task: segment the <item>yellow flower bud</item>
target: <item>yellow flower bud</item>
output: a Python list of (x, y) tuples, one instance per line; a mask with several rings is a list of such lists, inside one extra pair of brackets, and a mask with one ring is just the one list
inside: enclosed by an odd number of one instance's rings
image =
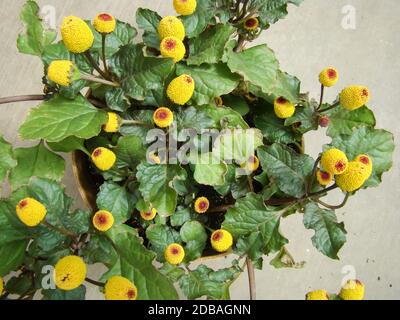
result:
[(194, 205), (194, 210), (198, 213), (205, 213), (209, 208), (209, 200), (205, 197), (200, 197), (196, 199)]
[(94, 20), (93, 25), (96, 31), (103, 34), (107, 34), (111, 33), (115, 30), (116, 26), (116, 21), (113, 16), (107, 13), (101, 13), (96, 16)]
[(214, 231), (211, 236), (211, 244), (214, 250), (218, 252), (224, 252), (231, 248), (233, 244), (233, 237), (228, 231), (221, 229), (218, 230)]
[(290, 118), (295, 112), (295, 106), (290, 102), (283, 97), (279, 97), (275, 99), (274, 104), (274, 110), (277, 117), (283, 119)]
[(174, 244), (171, 244), (165, 249), (164, 256), (167, 262), (173, 265), (177, 265), (181, 263), (183, 260), (185, 256), (185, 254), (184, 250), (182, 246), (176, 243), (172, 243)]
[(91, 156), (93, 162), (99, 170), (105, 171), (109, 170), (115, 163), (116, 159), (116, 155), (112, 151), (108, 149), (103, 147), (99, 147), (94, 150)]
[(38, 201), (30, 197), (22, 199), (17, 205), (16, 208), (16, 213), (19, 219), (26, 225), (30, 227), (34, 227), (38, 225), (42, 222), (45, 217), (47, 213), (45, 206)]
[(163, 39), (167, 37), (175, 37), (181, 41), (183, 41), (185, 37), (185, 29), (183, 24), (181, 20), (176, 17), (172, 16), (167, 16), (161, 20), (158, 29), (158, 31), (160, 39)]
[(243, 25), (246, 30), (251, 31), (252, 31), (257, 29), (259, 25), (259, 20), (255, 17), (251, 17), (247, 19), (246, 19)]
[(369, 177), (372, 173), (373, 165), (372, 159), (369, 156), (365, 154), (360, 154), (362, 155), (358, 155), (354, 160), (355, 161), (361, 162), (362, 164), (366, 166), (366, 170)]
[(340, 189), (346, 192), (352, 192), (357, 190), (362, 187), (362, 186), (370, 176), (370, 171), (367, 166), (357, 161), (353, 161), (348, 163), (348, 168), (346, 172), (336, 177), (336, 183)]
[(331, 173), (319, 170), (316, 171), (316, 175), (317, 181), (318, 181), (320, 185), (324, 186), (328, 186), (333, 180), (333, 176)]
[(194, 92), (195, 87), (195, 83), (192, 77), (188, 75), (182, 75), (172, 80), (167, 89), (167, 95), (171, 101), (179, 105), (183, 105), (187, 103), (192, 97)]
[(161, 160), (159, 156), (154, 153), (150, 153), (152, 154), (149, 154), (149, 159), (151, 164), (160, 164), (161, 162)]
[(113, 214), (108, 211), (104, 210), (99, 210), (101, 211), (97, 211), (93, 217), (92, 221), (95, 228), (100, 231), (104, 232), (108, 231), (113, 225), (114, 223), (114, 219)]
[(153, 209), (146, 211), (142, 211), (141, 210), (140, 215), (144, 220), (149, 221), (153, 220), (155, 217), (157, 213), (157, 210), (155, 208), (151, 208)]
[(346, 88), (340, 93), (340, 105), (345, 108), (352, 111), (357, 109), (363, 106), (369, 101), (370, 97), (370, 93), (368, 88), (364, 86), (350, 86)]
[(334, 175), (338, 175), (343, 174), (346, 170), (348, 165), (348, 161), (347, 157), (344, 152), (338, 149), (333, 148), (326, 151), (322, 154), (321, 160), (321, 164), (323, 168), (325, 171)]
[(165, 128), (169, 126), (173, 123), (173, 119), (174, 120), (172, 111), (168, 108), (164, 107), (159, 107), (153, 114), (153, 120), (156, 125), (161, 128)]
[(4, 289), (4, 284), (3, 279), (4, 278), (0, 277), (0, 298), (3, 293)]
[(176, 37), (172, 36), (168, 36), (170, 37), (165, 37), (161, 42), (160, 47), (160, 51), (163, 57), (172, 58), (175, 63), (181, 61), (184, 57), (186, 53), (186, 49), (185, 46), (181, 40)]
[(120, 118), (116, 113), (112, 112), (108, 112), (108, 120), (106, 124), (104, 125), (103, 126), (103, 130), (106, 132), (110, 133), (114, 133), (118, 131), (119, 130), (120, 122)]
[(316, 291), (312, 291), (306, 294), (306, 300), (329, 300), (329, 295), (327, 291), (323, 290), (314, 290)]
[(138, 291), (135, 285), (128, 279), (121, 276), (113, 276), (109, 278), (105, 286), (105, 300), (137, 300)]
[(61, 33), (63, 41), (66, 47), (70, 52), (75, 53), (82, 53), (88, 50), (92, 47), (94, 40), (94, 36), (90, 28), (85, 21), (77, 17), (73, 16), (69, 16), (64, 18), (61, 27)]
[(344, 286), (342, 288), (339, 294), (340, 298), (344, 300), (364, 300), (365, 288), (362, 282), (358, 280), (348, 280)]
[(241, 164), (241, 168), (245, 170), (245, 171), (250, 173), (256, 171), (259, 167), (259, 159), (255, 156), (251, 156), (247, 161)]
[(325, 69), (319, 74), (319, 80), (322, 85), (326, 87), (331, 87), (335, 85), (339, 79), (338, 71), (334, 68), (333, 67), (329, 67)]
[(173, 4), (176, 12), (181, 15), (185, 16), (193, 14), (195, 12), (197, 5), (197, 1), (195, 0), (174, 0)]
[(81, 257), (75, 256), (66, 256), (58, 261), (55, 266), (54, 273), (55, 283), (58, 288), (64, 290), (68, 291), (73, 290), (79, 287), (84, 281), (86, 277), (87, 270), (86, 265)]
[(77, 69), (73, 62), (68, 60), (55, 60), (50, 63), (47, 73), (48, 79), (62, 86), (70, 86), (73, 82), (75, 80), (79, 79), (79, 69)]

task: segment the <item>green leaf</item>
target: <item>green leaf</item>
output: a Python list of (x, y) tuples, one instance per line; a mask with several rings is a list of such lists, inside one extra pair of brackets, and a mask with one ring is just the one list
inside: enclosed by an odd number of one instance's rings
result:
[(17, 46), (20, 53), (29, 54), (39, 56), (41, 55), (45, 47), (50, 44), (55, 40), (57, 33), (53, 30), (44, 30), (42, 23), (42, 20), (39, 16), (39, 7), (35, 1), (27, 1), (23, 7), (19, 17), (26, 27), (26, 32), (19, 35), (17, 41)]
[(174, 113), (175, 121), (176, 119), (177, 127), (178, 131), (189, 128), (195, 130), (199, 133), (204, 129), (212, 128), (215, 123), (207, 114), (203, 108), (188, 107), (179, 109), (178, 112)]
[(302, 134), (304, 134), (309, 131), (318, 129), (318, 116), (315, 112), (312, 107), (307, 105), (303, 107), (301, 106), (296, 107), (296, 111), (294, 115), (286, 120), (285, 123), (286, 126), (290, 126), (296, 124), (296, 131)]
[(186, 16), (181, 16), (180, 18), (184, 25), (187, 38), (195, 38), (205, 30), (209, 24), (213, 23), (216, 10), (216, 1), (212, 0), (203, 0), (197, 2), (196, 11), (192, 15)]
[(364, 107), (351, 111), (341, 107), (335, 108), (333, 112), (329, 113), (330, 122), (329, 126), (327, 130), (327, 136), (334, 137), (341, 134), (351, 135), (355, 128), (364, 127), (369, 127), (373, 128), (376, 124), (375, 116), (371, 110), (364, 106)]
[(331, 145), (345, 152), (348, 158), (352, 160), (359, 154), (366, 154), (371, 157), (373, 164), (373, 171), (371, 176), (368, 181), (364, 185), (364, 187), (375, 187), (381, 182), (382, 174), (387, 171), (392, 167), (392, 162), (393, 152), (395, 147), (393, 134), (384, 130), (375, 129), (368, 127), (361, 127), (354, 130), (351, 135), (340, 135), (333, 137)]
[(171, 72), (174, 66), (172, 59), (151, 57), (145, 57), (143, 51), (143, 45), (138, 45), (130, 44), (120, 48), (120, 50), (110, 59), (110, 68), (121, 80), (122, 87), (127, 95), (136, 100), (144, 100), (152, 91), (163, 92), (165, 86), (165, 82), (168, 76)]
[(49, 148), (56, 152), (60, 152), (67, 153), (77, 150), (80, 150), (86, 153), (87, 153), (87, 151), (84, 145), (85, 144), (85, 140), (74, 136), (71, 136), (64, 139), (59, 142), (48, 142), (47, 144)]
[(139, 162), (146, 159), (146, 149), (144, 145), (143, 146), (143, 141), (141, 137), (133, 135), (129, 136), (124, 136), (119, 138), (115, 153), (117, 157), (117, 167), (122, 168), (127, 166), (135, 169)]
[(187, 74), (193, 78), (195, 82), (195, 90), (191, 102), (196, 105), (202, 105), (214, 102), (215, 97), (230, 93), (237, 87), (240, 79), (237, 75), (231, 73), (226, 65), (222, 63), (216, 64), (203, 64), (200, 66), (193, 66), (189, 67), (178, 63), (176, 71), (178, 75)]
[(294, 133), (290, 127), (285, 126), (284, 120), (280, 119), (276, 116), (272, 106), (266, 102), (260, 102), (256, 107), (257, 109), (261, 109), (260, 112), (255, 114), (254, 121), (256, 127), (261, 130), (262, 134), (269, 143), (273, 143), (278, 142), (284, 144), (288, 144), (292, 143), (296, 141), (296, 137)]
[(6, 289), (8, 293), (22, 295), (32, 288), (33, 282), (31, 277), (30, 274), (22, 274), (17, 277), (15, 276), (8, 280), (6, 284)]
[(162, 267), (159, 270), (161, 273), (170, 279), (174, 282), (178, 281), (185, 273), (184, 269), (181, 268), (174, 265), (172, 265), (168, 263), (164, 263)]
[[(105, 52), (107, 60), (109, 58), (118, 51), (120, 47), (128, 44), (133, 43), (134, 39), (137, 34), (137, 30), (128, 23), (117, 20), (115, 31), (107, 35), (106, 40), (106, 48)], [(94, 52), (101, 56), (102, 53), (102, 35), (95, 30), (90, 21), (87, 21), (95, 37), (94, 42), (90, 50), (92, 52)]]
[(169, 216), (175, 212), (177, 201), (177, 192), (171, 187), (174, 180), (182, 180), (186, 179), (186, 171), (182, 169), (179, 165), (154, 165), (142, 162), (137, 168), (137, 178), (139, 182), (139, 189), (143, 197), (152, 207), (156, 208), (158, 213), (162, 216)]
[(153, 265), (153, 261), (155, 257), (155, 253), (146, 249), (140, 240), (132, 229), (125, 225), (121, 225), (106, 232), (113, 242), (116, 249), (120, 257), (120, 265), (121, 275), (133, 281), (138, 289), (138, 299), (142, 300), (146, 299), (153, 300), (174, 300), (178, 298), (175, 288), (169, 279), (158, 271)]
[(69, 100), (61, 96), (56, 96), (50, 100), (44, 102), (32, 110), (22, 126), (20, 127), (19, 132), (23, 139), (45, 139), (51, 142), (58, 142), (70, 136), (87, 139), (98, 135), (101, 130), (102, 125), (107, 122), (107, 114), (93, 107), (84, 97), (79, 95), (73, 100)]
[(100, 188), (96, 201), (97, 205), (100, 210), (106, 210), (112, 213), (115, 220), (115, 224), (120, 224), (126, 222), (130, 217), (133, 211), (135, 205), (136, 199), (133, 195), (128, 192), (125, 187), (123, 187), (111, 182), (105, 182)]
[(250, 83), (259, 87), (265, 94), (271, 94), (274, 84), (276, 80), (279, 67), (278, 62), (273, 52), (265, 45), (259, 45), (238, 53), (230, 53), (228, 56), (228, 66), (232, 72), (237, 73), (243, 77), (245, 81), (249, 81)]
[(195, 163), (194, 179), (200, 184), (214, 186), (223, 185), (225, 181), (225, 177), (227, 170), (227, 165), (220, 160), (211, 153), (207, 153), (205, 154), (201, 154)]
[(80, 255), (84, 257), (86, 262), (92, 264), (98, 263), (102, 263), (110, 268), (115, 264), (118, 259), (118, 255), (114, 248), (113, 248), (111, 240), (103, 234), (97, 233), (91, 235), (90, 240), (84, 248), (80, 251)]
[(143, 42), (149, 47), (154, 48), (158, 50), (160, 47), (160, 41), (158, 31), (158, 27), (161, 20), (161, 16), (157, 13), (151, 10), (147, 9), (139, 8), (136, 13), (136, 21), (139, 27), (144, 30), (143, 38)]
[(181, 226), (192, 218), (191, 211), (187, 208), (179, 209), (178, 207), (178, 210), (171, 216), (170, 217), (170, 222), (173, 227)]
[(92, 215), (90, 211), (86, 211), (78, 209), (72, 213), (69, 214), (64, 217), (63, 222), (64, 226), (69, 230), (75, 233), (76, 234), (81, 234), (85, 233), (89, 231), (89, 226), (91, 223), (91, 217)]
[(246, 115), (250, 110), (249, 106), (247, 102), (243, 97), (231, 95), (224, 95), (222, 98), (224, 106), (228, 107), (237, 112), (242, 116)]
[(263, 145), (263, 137), (261, 131), (252, 127), (251, 129), (225, 129), (217, 138), (214, 144), (213, 154), (218, 158), (225, 161), (232, 160), (239, 164), (241, 164), (249, 159), (253, 155), (255, 151), (258, 147)]
[(180, 279), (179, 283), (182, 290), (189, 300), (196, 299), (205, 296), (208, 298), (218, 300), (229, 299), (229, 288), (232, 283), (240, 271), (237, 267), (226, 268), (216, 271), (204, 265), (199, 265), (197, 269), (186, 274)]
[(180, 236), (182, 240), (186, 243), (185, 248), (185, 261), (189, 262), (201, 257), (206, 244), (208, 238), (207, 233), (203, 226), (200, 222), (196, 221), (188, 221), (181, 227), (180, 232)]
[(204, 63), (214, 64), (220, 62), (225, 52), (225, 48), (232, 35), (236, 30), (236, 29), (229, 24), (217, 24), (216, 26), (207, 30), (197, 37), (190, 41), (190, 55), (187, 61), (187, 65), (196, 65), (198, 66)]
[(17, 162), (14, 156), (12, 147), (1, 135), (0, 138), (0, 185), (7, 175), (7, 173), (10, 169), (14, 168), (17, 164)]
[(266, 0), (268, 1), (262, 0), (253, 0), (253, 5), (259, 13), (260, 17), (259, 18), (263, 24), (272, 24), (285, 17), (288, 13), (287, 8), (288, 4), (300, 5), (303, 0)]
[(321, 252), (325, 255), (333, 259), (339, 259), (337, 254), (346, 241), (346, 231), (343, 223), (338, 223), (334, 211), (321, 209), (314, 203), (308, 203), (305, 207), (305, 212), (303, 222), (307, 229), (312, 229), (316, 232), (312, 238), (313, 245)]
[(15, 155), (18, 165), (12, 169), (9, 179), (11, 186), (14, 190), (23, 185), (28, 183), (30, 178), (34, 176), (56, 180), (61, 180), (64, 175), (65, 166), (65, 162), (63, 158), (47, 149), (42, 141), (37, 146), (29, 148), (21, 148), (15, 149)]
[(166, 225), (154, 224), (149, 226), (146, 230), (146, 236), (149, 240), (151, 246), (151, 250), (157, 253), (157, 260), (161, 262), (165, 262), (164, 252), (168, 245), (175, 243), (181, 243), (181, 238), (178, 232), (172, 228)]
[(0, 247), (0, 276), (5, 276), (10, 272), (15, 270), (23, 263), (25, 256), (25, 249), (27, 245), (27, 240), (20, 240), (18, 241), (8, 242)]
[(229, 209), (225, 215), (225, 219), (222, 225), (224, 229), (228, 230), (234, 237), (238, 239), (237, 245), (237, 249), (240, 254), (245, 253), (249, 254), (250, 258), (254, 261), (260, 258), (263, 254), (267, 254), (278, 251), (289, 241), (282, 236), (279, 230), (281, 214), (275, 207), (266, 207), (262, 196), (252, 193), (248, 193), (245, 197), (237, 200), (234, 207)]
[(142, 137), (145, 141), (148, 131), (154, 128), (153, 115), (154, 111), (150, 110), (135, 110), (128, 114), (128, 120), (133, 120), (143, 122), (143, 125), (133, 124), (122, 124), (119, 131), (123, 136), (127, 136), (134, 135)]
[(59, 289), (54, 289), (42, 290), (43, 298), (43, 300), (85, 300), (86, 292), (86, 287), (82, 285), (82, 286), (79, 287), (73, 290), (67, 291)]
[(275, 143), (269, 147), (262, 147), (258, 149), (258, 156), (263, 169), (267, 174), (269, 178), (275, 181), (280, 190), (289, 195), (298, 198), (302, 197), (305, 192), (305, 185), (308, 177), (312, 171), (314, 161), (310, 156), (296, 153), (294, 150), (287, 146)]
[(250, 127), (248, 125), (239, 113), (235, 111), (228, 107), (220, 107), (216, 108), (215, 105), (206, 105), (198, 108), (205, 112), (204, 113), (214, 121), (214, 127), (219, 129), (232, 128), (240, 128), (245, 129)]
[(300, 269), (304, 267), (305, 263), (304, 261), (299, 262), (295, 262), (295, 261), (288, 250), (284, 247), (282, 247), (282, 248), (274, 258), (270, 261), (270, 265), (271, 265), (278, 269), (285, 268), (289, 268)]
[(119, 88), (114, 88), (112, 89), (107, 91), (105, 95), (106, 103), (108, 107), (112, 110), (119, 112), (124, 112), (128, 109), (130, 105), (129, 100), (125, 95), (125, 93), (123, 89)]

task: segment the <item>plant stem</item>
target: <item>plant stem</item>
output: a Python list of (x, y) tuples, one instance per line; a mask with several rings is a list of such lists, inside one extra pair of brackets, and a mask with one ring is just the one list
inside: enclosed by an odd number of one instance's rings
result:
[(102, 56), (103, 64), (105, 71), (105, 72), (109, 77), (109, 73), (107, 65), (105, 50), (106, 46), (106, 38), (107, 34), (102, 34)]
[(41, 94), (36, 94), (38, 95), (28, 95), (14, 96), (10, 97), (0, 98), (0, 104), (4, 104), (16, 102), (33, 101), (40, 101), (44, 100), (46, 96)]
[(250, 300), (256, 300), (256, 292), (255, 275), (253, 263), (249, 257), (246, 257), (246, 261), (248, 274), (249, 285), (250, 295)]
[(337, 108), (335, 107), (339, 106), (339, 104), (341, 103), (337, 102), (336, 103), (329, 107), (325, 109), (321, 110), (319, 110), (319, 113), (325, 112), (332, 109)]
[(77, 236), (76, 234), (69, 231), (63, 228), (57, 227), (51, 224), (45, 220), (43, 220), (42, 223), (44, 225), (50, 229), (51, 229), (60, 233), (66, 236), (71, 238), (75, 241)]
[(322, 105), (324, 96), (324, 89), (325, 87), (322, 83), (321, 86), (321, 91), (320, 98), (319, 107), (316, 109), (319, 110)]
[(82, 80), (85, 80), (102, 84), (108, 85), (114, 87), (119, 87), (120, 85), (118, 83), (109, 81), (104, 79), (98, 78), (94, 76), (86, 74), (82, 74), (81, 77)]
[(100, 287), (104, 287), (105, 285), (105, 283), (104, 283), (90, 279), (91, 278), (86, 277), (85, 280), (85, 281), (89, 283)]
[(89, 51), (85, 51), (87, 52), (84, 52), (84, 55), (88, 61), (97, 72), (105, 79), (110, 80), (107, 74), (102, 71), (93, 57)]
[(345, 206), (349, 198), (350, 194), (348, 193), (346, 193), (345, 197), (341, 204), (337, 205), (330, 205), (318, 199), (315, 199), (313, 200), (320, 204), (332, 210), (336, 210), (341, 208)]
[(236, 23), (240, 21), (246, 16), (247, 10), (247, 6), (249, 2), (249, 0), (245, 0), (242, 7), (241, 14), (233, 20), (233, 23)]
[(315, 181), (316, 170), (317, 170), (319, 162), (320, 162), (321, 158), (321, 156), (319, 156), (316, 160), (314, 164), (314, 165), (310, 179), (309, 184), (308, 182), (306, 194), (308, 195), (310, 192)]
[(235, 52), (239, 52), (243, 50), (245, 43), (246, 39), (244, 35), (243, 34), (239, 34), (238, 44), (237, 45), (234, 50)]

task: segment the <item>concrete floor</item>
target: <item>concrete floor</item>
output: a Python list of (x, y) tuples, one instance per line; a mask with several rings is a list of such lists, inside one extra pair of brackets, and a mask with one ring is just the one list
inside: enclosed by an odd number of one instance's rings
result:
[[(342, 87), (355, 83), (368, 85), (372, 92), (371, 106), (376, 115), (378, 127), (394, 132), (396, 140), (400, 139), (400, 113), (398, 104), (400, 83), (399, 35), (400, 31), (400, 6), (398, 0), (305, 0), (301, 8), (291, 7), (289, 16), (275, 25), (263, 35), (259, 42), (266, 42), (276, 53), (284, 70), (298, 76), (302, 81), (302, 91), (309, 91), (317, 98), (319, 89), (317, 75), (322, 68), (329, 65), (336, 66), (340, 72), (341, 78), (335, 89), (329, 89), (327, 97), (333, 99)], [(282, 230), (290, 241), (288, 248), (297, 261), (308, 261), (302, 270), (275, 270), (266, 263), (263, 271), (256, 271), (258, 299), (303, 299), (306, 292), (312, 289), (324, 288), (331, 292), (337, 292), (343, 279), (356, 276), (366, 284), (366, 299), (400, 299), (400, 273), (397, 269), (400, 256), (400, 217), (399, 148), (395, 151), (393, 171), (384, 175), (384, 180), (380, 187), (361, 192), (351, 199), (346, 207), (338, 212), (339, 218), (345, 221), (348, 234), (348, 242), (340, 253), (341, 261), (333, 261), (323, 256), (313, 248), (310, 239), (314, 232), (304, 230), (300, 215), (291, 216), (283, 222)], [(38, 58), (22, 55), (17, 52), (15, 42), (21, 27), (18, 16), (23, 0), (0, 0), (0, 38), (2, 42), (0, 49), (0, 97), (22, 94), (39, 93), (41, 89), (42, 65)], [(54, 6), (58, 26), (63, 16), (72, 14), (91, 19), (98, 11), (108, 11), (120, 19), (134, 23), (134, 15), (137, 7), (149, 7), (162, 15), (173, 14), (172, 1), (114, 0), (70, 0), (66, 1), (48, 0), (38, 0), (40, 6)], [(1, 106), (0, 130), (8, 140), (20, 145), (29, 144), (18, 140), (17, 129), (35, 102)], [(306, 152), (314, 156), (321, 150), (321, 145), (329, 141), (321, 131), (306, 136)], [(233, 299), (248, 299), (247, 277), (244, 273), (233, 286), (231, 291)], [(354, 6), (356, 15), (356, 30), (347, 30), (342, 27), (343, 8), (348, 5)], [(84, 206), (76, 190), (68, 162), (65, 182), (69, 194), (77, 200), (77, 206)], [(90, 269), (93, 279), (104, 270), (95, 265)], [(227, 262), (222, 259), (207, 263), (212, 267), (224, 266)], [(90, 288), (88, 298), (100, 297), (95, 288)]]

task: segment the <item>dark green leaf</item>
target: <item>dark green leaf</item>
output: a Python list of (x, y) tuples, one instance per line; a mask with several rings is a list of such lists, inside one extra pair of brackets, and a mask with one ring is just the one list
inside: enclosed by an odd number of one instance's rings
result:
[(305, 186), (308, 176), (311, 174), (314, 162), (312, 158), (307, 155), (299, 154), (289, 147), (277, 143), (275, 143), (269, 147), (262, 147), (258, 149), (258, 156), (263, 169), (267, 174), (269, 178), (274, 180), (281, 191), (282, 191), (288, 195), (299, 198), (303, 196), (305, 192)]
[(181, 243), (181, 238), (179, 233), (172, 228), (166, 225), (154, 224), (148, 227), (146, 231), (146, 237), (148, 238), (151, 245), (151, 250), (157, 253), (157, 261), (163, 262), (165, 261), (164, 252), (168, 245), (175, 243)]
[(180, 232), (181, 239), (186, 243), (185, 248), (185, 261), (189, 262), (198, 258), (201, 257), (207, 241), (208, 237), (206, 231), (201, 223), (197, 221), (188, 221), (181, 227)]
[(372, 158), (373, 166), (373, 171), (371, 176), (368, 181), (364, 185), (364, 187), (376, 187), (381, 181), (382, 174), (387, 171), (392, 167), (392, 162), (393, 152), (395, 147), (393, 135), (389, 132), (368, 127), (361, 127), (353, 131), (352, 135), (340, 135), (333, 137), (331, 145), (336, 147), (345, 152), (348, 158), (352, 160), (359, 154), (367, 154)]
[(176, 120), (178, 130), (188, 129), (188, 128), (196, 130), (199, 134), (203, 129), (208, 129), (213, 127), (214, 123), (213, 119), (208, 116), (204, 109), (192, 107), (181, 109), (174, 115)]
[(130, 136), (124, 136), (119, 138), (115, 153), (117, 157), (117, 167), (120, 168), (128, 166), (135, 169), (139, 162), (146, 159), (146, 148), (144, 147), (142, 138), (138, 136), (132, 135)]
[(27, 245), (27, 241), (23, 240), (17, 240), (19, 241), (8, 242), (0, 246), (0, 276), (5, 276), (10, 272), (15, 270), (23, 263), (25, 256), (25, 249)]
[(119, 88), (114, 88), (106, 92), (105, 97), (107, 106), (112, 110), (120, 112), (125, 112), (129, 107), (129, 100), (125, 97), (125, 93), (123, 89)]
[(243, 116), (247, 114), (250, 111), (249, 106), (246, 100), (242, 97), (231, 95), (226, 95), (222, 97), (221, 97), (223, 101), (223, 105), (230, 108), (238, 113)]
[(59, 142), (48, 142), (47, 144), (49, 148), (56, 152), (61, 152), (68, 153), (76, 150), (80, 150), (84, 152), (88, 152), (87, 151), (84, 145), (85, 144), (85, 140), (74, 136), (71, 136), (64, 139)]
[(174, 282), (178, 281), (185, 273), (184, 269), (181, 268), (177, 266), (169, 264), (170, 263), (164, 263), (162, 267), (159, 270), (161, 273), (170, 279)]
[(130, 217), (133, 211), (135, 205), (136, 199), (133, 195), (128, 192), (125, 187), (123, 187), (111, 182), (105, 182), (100, 188), (96, 201), (97, 205), (100, 210), (106, 210), (112, 213), (115, 220), (115, 224), (120, 224), (126, 222)]
[(177, 69), (176, 71), (178, 75), (187, 74), (193, 78), (195, 82), (195, 91), (191, 101), (196, 105), (202, 105), (214, 102), (215, 97), (230, 93), (237, 87), (240, 77), (231, 73), (228, 67), (222, 63), (216, 64), (203, 64), (200, 66), (195, 66), (189, 67), (182, 64), (177, 65)]
[(160, 41), (158, 33), (158, 27), (161, 20), (161, 16), (157, 13), (151, 10), (147, 9), (139, 8), (136, 13), (136, 21), (139, 27), (144, 30), (143, 38), (143, 42), (149, 47), (159, 49), (160, 45)]
[(29, 148), (21, 148), (15, 149), (15, 154), (18, 164), (15, 168), (12, 169), (9, 179), (11, 185), (14, 190), (23, 185), (28, 183), (30, 178), (34, 176), (56, 180), (60, 180), (64, 176), (65, 162), (63, 158), (47, 149), (43, 143), (39, 143), (37, 146)]
[(78, 96), (73, 100), (69, 100), (60, 96), (56, 96), (50, 100), (44, 102), (36, 108), (32, 110), (22, 126), (20, 127), (19, 132), (23, 139), (45, 139), (51, 142), (58, 142), (70, 136), (75, 136), (81, 138), (87, 139), (98, 135), (101, 130), (102, 125), (107, 122), (107, 114), (95, 108), (82, 96)]
[(295, 125), (296, 131), (302, 134), (304, 134), (309, 131), (318, 129), (318, 117), (311, 106), (298, 106), (294, 115), (290, 118), (286, 119), (285, 124), (287, 126)]
[(7, 175), (7, 173), (10, 169), (14, 168), (17, 164), (17, 162), (14, 156), (12, 146), (6, 141), (4, 139), (1, 135), (0, 138), (0, 185), (4, 179)]
[(197, 2), (196, 11), (192, 15), (186, 16), (182, 16), (180, 17), (185, 27), (186, 35), (188, 38), (192, 38), (196, 37), (200, 34), (206, 29), (208, 25), (214, 23), (215, 18), (214, 17), (216, 10), (216, 1), (212, 0), (203, 0)]
[(6, 285), (6, 289), (8, 293), (20, 295), (26, 294), (32, 287), (33, 285), (32, 277), (28, 274), (22, 274), (17, 277), (15, 276), (8, 280)]
[(228, 107), (220, 107), (216, 108), (215, 105), (208, 105), (198, 108), (204, 111), (206, 115), (215, 121), (213, 126), (219, 129), (232, 128), (241, 128), (245, 129), (249, 127), (248, 125), (239, 113), (235, 111)]
[(333, 259), (339, 259), (337, 253), (346, 241), (346, 231), (343, 223), (338, 223), (334, 211), (321, 209), (314, 203), (308, 203), (305, 208), (305, 212), (303, 222), (307, 229), (312, 229), (316, 232), (312, 238), (313, 245), (321, 252), (325, 255)]
[(42, 290), (43, 298), (43, 300), (85, 300), (86, 292), (86, 287), (82, 285), (76, 289), (68, 291), (63, 290), (59, 289), (54, 289)]
[(188, 209), (186, 207), (175, 212), (170, 218), (171, 225), (174, 227), (181, 226), (186, 222), (192, 219), (191, 211)]

